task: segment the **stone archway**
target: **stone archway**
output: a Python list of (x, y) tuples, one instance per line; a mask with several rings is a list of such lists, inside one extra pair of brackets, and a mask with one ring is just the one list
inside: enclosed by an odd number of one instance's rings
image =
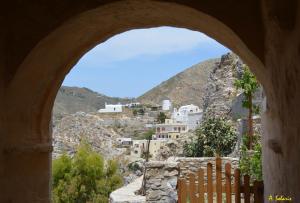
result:
[[(66, 14), (58, 14), (60, 21), (56, 26), (50, 28), (43, 33), (32, 37), (33, 44), (25, 44), (15, 57), (8, 55), (5, 62), (1, 60), (0, 66), (4, 67), (0, 77), (5, 81), (1, 87), (3, 97), (1, 118), (2, 128), (0, 149), (4, 152), (0, 155), (1, 166), (0, 171), (1, 176), (0, 185), (1, 193), (0, 202), (49, 202), (50, 193), (51, 131), (49, 127), (52, 106), (58, 89), (67, 73), (83, 54), (96, 45), (114, 35), (131, 29), (164, 26), (182, 27), (203, 32), (236, 52), (251, 68), (265, 88), (268, 99), (264, 121), (265, 126), (264, 135), (264, 178), (266, 186), (266, 194), (273, 193), (291, 195), (299, 198), (299, 175), (295, 175), (294, 179), (289, 179), (288, 175), (296, 172), (300, 162), (296, 154), (299, 153), (300, 140), (297, 136), (300, 132), (299, 126), (300, 110), (294, 110), (300, 102), (299, 83), (296, 78), (300, 75), (299, 67), (300, 63), (297, 59), (299, 49), (295, 45), (299, 40), (299, 16), (297, 25), (296, 15), (280, 16), (288, 13), (290, 8), (298, 8), (294, 5), (282, 8), (274, 3), (265, 3), (260, 5), (259, 1), (246, 1), (242, 3), (235, 1), (227, 4), (216, 1), (205, 2), (191, 1), (184, 3), (180, 1), (124, 0), (122, 1), (107, 1), (103, 4), (89, 3), (67, 7)], [(63, 3), (54, 2), (52, 6), (57, 6), (58, 10), (65, 7)], [(30, 33), (39, 33), (37, 25)], [(280, 56), (280, 52), (288, 49), (289, 51)], [(287, 163), (294, 163), (290, 168)], [(47, 23), (51, 23), (55, 20), (51, 19)], [(0, 51), (5, 53), (5, 47)], [(68, 5), (68, 1), (62, 1)], [(254, 33), (248, 33), (252, 29)]]

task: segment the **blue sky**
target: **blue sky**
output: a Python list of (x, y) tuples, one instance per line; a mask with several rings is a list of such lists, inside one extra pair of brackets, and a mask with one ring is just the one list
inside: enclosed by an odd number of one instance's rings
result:
[(207, 59), (219, 57), (223, 54), (230, 51), (225, 47), (202, 33), (180, 28), (166, 27), (160, 27), (148, 29), (138, 29), (125, 32), (117, 35), (98, 45), (85, 54), (73, 68), (64, 80), (63, 85), (70, 86), (85, 87), (109, 96), (126, 97), (137, 97), (164, 81), (191, 66)]

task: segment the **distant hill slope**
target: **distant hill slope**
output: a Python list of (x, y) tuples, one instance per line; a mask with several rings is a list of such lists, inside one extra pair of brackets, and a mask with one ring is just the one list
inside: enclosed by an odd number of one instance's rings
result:
[(181, 72), (169, 79), (163, 82), (159, 85), (150, 90), (141, 96), (136, 99), (142, 103), (156, 104), (160, 104), (163, 99), (170, 99), (175, 106), (183, 105), (192, 103), (202, 107), (203, 103), (203, 99), (206, 84), (210, 74), (214, 67), (220, 60), (220, 58), (215, 59), (210, 59), (195, 65)]
[(110, 97), (93, 91), (87, 88), (72, 87), (62, 86), (59, 90), (55, 100), (54, 108), (53, 109), (53, 114), (55, 118), (56, 118), (63, 114), (70, 114), (75, 113), (79, 111), (88, 112), (94, 112), (101, 108), (105, 107), (105, 102), (115, 104), (119, 102), (122, 103), (127, 103), (131, 101), (131, 99), (126, 99), (114, 97)]

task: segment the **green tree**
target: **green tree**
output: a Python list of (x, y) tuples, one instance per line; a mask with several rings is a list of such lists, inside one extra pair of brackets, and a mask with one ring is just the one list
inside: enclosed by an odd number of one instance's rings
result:
[(118, 172), (118, 166), (116, 162), (111, 160), (106, 163), (102, 157), (94, 151), (91, 148), (88, 144), (83, 142), (80, 145), (76, 153), (73, 158), (70, 157), (65, 154), (53, 161), (53, 180), (52, 184), (53, 190), (53, 203), (71, 203), (94, 202), (100, 202), (107, 203), (110, 192), (122, 186), (122, 179)]
[(262, 179), (262, 148), (261, 143), (258, 139), (257, 140), (258, 136), (254, 136), (254, 150), (249, 150), (247, 149), (248, 143), (248, 138), (247, 136), (243, 138), (243, 141), (241, 149), (239, 164), (239, 166), (243, 175), (249, 175), (251, 179), (251, 181), (257, 180), (261, 181)]
[(152, 135), (154, 134), (154, 130), (152, 129), (148, 130), (148, 131), (144, 133), (144, 137), (147, 141), (147, 148), (145, 153), (145, 157), (147, 163), (148, 162), (150, 154), (149, 155), (149, 151), (150, 143), (152, 139)]
[(202, 123), (196, 131), (196, 138), (190, 142), (184, 145), (184, 152), (186, 156), (198, 157), (205, 156), (226, 156), (232, 152), (236, 142), (237, 138), (236, 132), (229, 122), (223, 118), (210, 118)]
[(166, 118), (167, 120), (167, 117), (165, 113), (164, 112), (160, 112), (157, 116), (157, 119), (156, 119), (158, 123), (164, 123), (165, 121)]
[(252, 116), (253, 118), (253, 112), (257, 112), (259, 108), (252, 103), (253, 95), (258, 88), (259, 87), (259, 83), (257, 81), (255, 76), (254, 75), (246, 65), (244, 65), (244, 70), (243, 74), (241, 78), (236, 80), (234, 84), (237, 89), (242, 89), (243, 92), (245, 96), (245, 100), (243, 102), (243, 107), (247, 108), (249, 110), (248, 117), (248, 131), (247, 136), (249, 136), (249, 142), (248, 149), (252, 149), (253, 137), (253, 121)]

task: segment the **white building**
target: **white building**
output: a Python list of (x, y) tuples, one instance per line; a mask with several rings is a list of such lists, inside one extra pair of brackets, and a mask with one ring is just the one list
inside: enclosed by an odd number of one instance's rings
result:
[(122, 112), (122, 104), (109, 104), (105, 103), (105, 108), (103, 109), (99, 109), (98, 112), (101, 113), (118, 113)]
[(162, 103), (162, 109), (163, 111), (167, 111), (171, 110), (171, 107), (172, 105), (170, 100), (163, 100)]
[(156, 133), (151, 137), (155, 140), (161, 140), (172, 139), (176, 139), (180, 137), (181, 133), (187, 133), (189, 129), (188, 130), (188, 125), (184, 123), (177, 122), (172, 119), (165, 119), (165, 123), (161, 124), (156, 124), (156, 129), (155, 127)]
[(189, 129), (194, 130), (200, 123), (202, 119), (203, 111), (198, 106), (192, 104), (188, 105), (182, 106), (177, 110), (175, 107), (171, 117), (174, 121), (187, 124)]

